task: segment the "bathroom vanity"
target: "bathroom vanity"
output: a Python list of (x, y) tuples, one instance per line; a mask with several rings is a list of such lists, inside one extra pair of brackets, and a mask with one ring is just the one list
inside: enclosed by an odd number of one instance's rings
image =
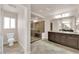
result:
[(56, 43), (64, 45), (70, 47), (74, 48), (79, 49), (79, 33), (67, 32), (54, 32), (50, 31), (52, 32), (48, 32), (48, 40)]

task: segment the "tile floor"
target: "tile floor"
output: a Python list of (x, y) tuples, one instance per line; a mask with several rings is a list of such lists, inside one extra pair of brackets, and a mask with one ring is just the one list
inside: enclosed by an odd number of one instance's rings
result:
[(40, 38), (36, 37), (32, 37), (31, 39), (31, 43), (35, 42), (36, 41), (40, 40)]
[(55, 43), (49, 41), (45, 39), (46, 40), (40, 40), (35, 42), (31, 44), (31, 54), (78, 54), (79, 52), (79, 50), (68, 47)]
[(10, 47), (8, 45), (4, 45), (3, 49), (3, 53), (6, 54), (23, 54), (24, 52), (21, 46), (17, 43), (15, 43), (14, 46)]

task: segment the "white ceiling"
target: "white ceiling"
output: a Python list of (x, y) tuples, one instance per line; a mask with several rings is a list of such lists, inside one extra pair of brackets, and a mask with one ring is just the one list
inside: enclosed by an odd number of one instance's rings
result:
[(20, 6), (22, 5), (17, 4), (19, 5), (15, 4), (3, 4), (2, 7), (3, 10), (15, 13), (19, 13), (20, 11), (20, 13), (24, 11), (24, 9)]
[(78, 10), (79, 6), (79, 4), (32, 4), (31, 7), (32, 12), (40, 15), (41, 16), (45, 17), (46, 18), (52, 18), (54, 15), (67, 12), (74, 12)]

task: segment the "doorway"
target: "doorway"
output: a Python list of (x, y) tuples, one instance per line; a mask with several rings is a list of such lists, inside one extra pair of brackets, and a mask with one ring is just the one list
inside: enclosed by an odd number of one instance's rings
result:
[(2, 13), (3, 11), (2, 17), (3, 21), (1, 22), (3, 23), (2, 27), (3, 37), (4, 35), (3, 43), (4, 45), (8, 44), (8, 39), (7, 35), (10, 33), (14, 33), (14, 37), (16, 40), (14, 41), (17, 41), (18, 38), (17, 33), (17, 18), (16, 14), (11, 12), (5, 11), (3, 9)]
[[(4, 10), (3, 8), (2, 13), (2, 26), (3, 40), (3, 53), (6, 54), (8, 53), (9, 54), (17, 53), (23, 53), (23, 51), (21, 52), (21, 48), (23, 50), (22, 48), (19, 43), (18, 38), (18, 33), (17, 29), (18, 31), (17, 23), (18, 25), (17, 20), (18, 22), (17, 18), (17, 14), (15, 12), (11, 12), (7, 10)], [(11, 43), (12, 42), (14, 43)], [(19, 49), (19, 50), (18, 51), (18, 49)]]

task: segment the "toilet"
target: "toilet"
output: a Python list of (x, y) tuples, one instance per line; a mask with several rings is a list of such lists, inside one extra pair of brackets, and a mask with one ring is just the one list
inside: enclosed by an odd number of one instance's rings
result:
[(7, 34), (8, 42), (9, 46), (13, 46), (15, 41), (14, 34), (15, 33), (9, 33)]

